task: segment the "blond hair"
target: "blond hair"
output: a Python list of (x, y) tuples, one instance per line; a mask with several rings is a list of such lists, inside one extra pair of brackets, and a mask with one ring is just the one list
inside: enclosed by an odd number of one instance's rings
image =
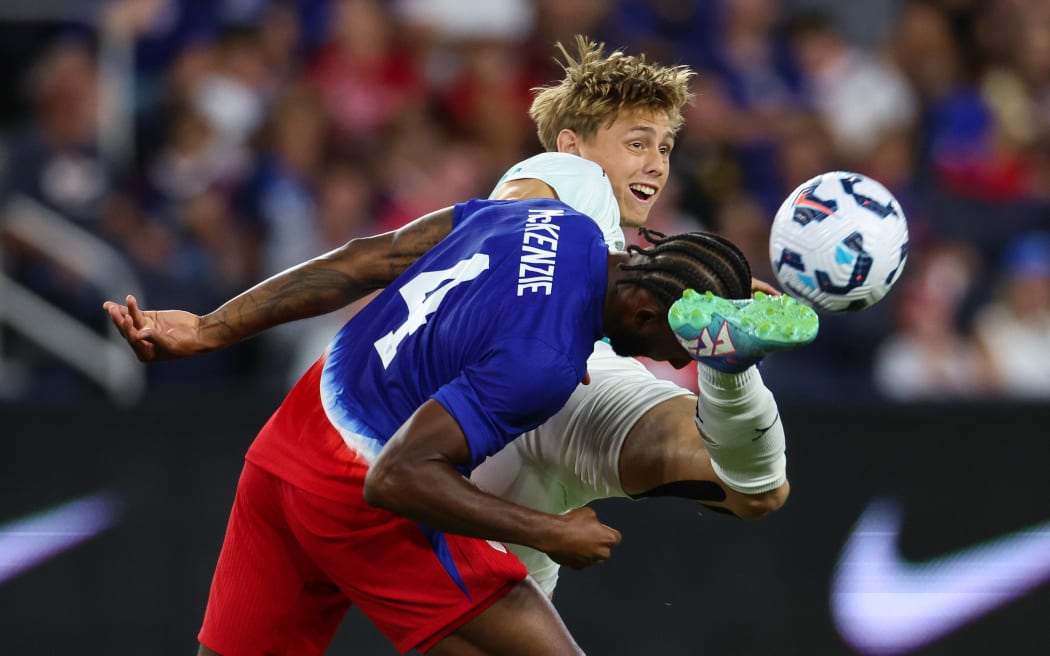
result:
[(664, 112), (671, 121), (673, 129), (677, 130), (683, 122), (682, 108), (693, 100), (688, 83), (695, 74), (688, 66), (663, 66), (647, 62), (645, 55), (629, 56), (618, 50), (604, 57), (604, 43), (598, 43), (578, 34), (575, 39), (577, 52), (575, 57), (560, 43), (555, 44), (564, 57), (564, 77), (558, 84), (532, 89), (537, 94), (528, 113), (536, 124), (539, 141), (547, 151), (556, 151), (558, 133), (563, 129), (571, 129), (585, 139), (591, 137), (602, 127), (613, 123), (620, 113), (638, 111)]

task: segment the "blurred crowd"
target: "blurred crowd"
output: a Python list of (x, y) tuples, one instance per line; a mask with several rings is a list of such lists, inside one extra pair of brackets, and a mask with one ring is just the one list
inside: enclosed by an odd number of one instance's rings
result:
[[(902, 279), (885, 301), (862, 313), (824, 316), (816, 344), (768, 359), (763, 373), (780, 398), (845, 402), (1050, 398), (1050, 4), (1043, 0), (885, 0), (864, 4), (765, 0), (112, 0), (84, 3), (83, 15), (6, 18), (0, 10), (0, 65), (8, 91), (0, 97), (0, 212), (12, 198), (29, 198), (104, 241), (133, 267), (146, 307), (206, 311), (271, 274), (363, 235), (395, 228), (425, 212), (489, 192), (509, 164), (541, 150), (527, 113), (532, 88), (561, 78), (553, 43), (581, 34), (661, 63), (693, 66), (696, 96), (672, 156), (672, 178), (650, 221), (657, 230), (706, 229), (722, 233), (746, 249), (757, 276), (772, 281), (767, 244), (771, 218), (789, 190), (820, 172), (839, 169), (869, 174), (895, 192), (909, 218), (912, 251)], [(284, 386), (304, 369), (355, 307), (341, 313), (284, 327), (221, 353), (148, 368), (150, 388), (271, 381)], [(111, 329), (100, 305), (108, 293), (4, 230), (0, 222), (0, 264), (4, 274), (102, 334)], [(6, 326), (0, 302), (0, 399), (75, 399), (98, 394), (94, 385), (28, 337)]]

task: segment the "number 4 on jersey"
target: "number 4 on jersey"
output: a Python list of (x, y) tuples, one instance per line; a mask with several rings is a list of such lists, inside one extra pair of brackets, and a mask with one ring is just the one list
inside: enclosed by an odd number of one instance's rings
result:
[(429, 315), (434, 313), (449, 291), (458, 284), (476, 279), (481, 273), (489, 268), (489, 258), (487, 254), (478, 253), (470, 259), (461, 261), (451, 268), (443, 270), (423, 272), (407, 282), (401, 287), (400, 294), (407, 306), (409, 313), (405, 322), (399, 327), (375, 342), (374, 346), (380, 357), (384, 368), (393, 360), (402, 341), (425, 324)]

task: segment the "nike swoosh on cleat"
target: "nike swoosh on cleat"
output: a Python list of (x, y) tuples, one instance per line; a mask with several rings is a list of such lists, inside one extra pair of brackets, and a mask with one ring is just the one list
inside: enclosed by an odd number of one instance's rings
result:
[(867, 654), (901, 654), (945, 636), (966, 624), (1030, 592), (1050, 579), (1050, 521), (922, 562), (903, 561), (897, 547), (902, 515), (896, 504), (884, 499), (871, 503), (858, 521), (844, 547), (832, 579), (831, 604), (834, 621), (841, 635), (852, 645)]
[(4, 583), (110, 528), (117, 522), (121, 511), (121, 501), (111, 494), (98, 493), (67, 502), (20, 519), (7, 522), (0, 526), (0, 583)]

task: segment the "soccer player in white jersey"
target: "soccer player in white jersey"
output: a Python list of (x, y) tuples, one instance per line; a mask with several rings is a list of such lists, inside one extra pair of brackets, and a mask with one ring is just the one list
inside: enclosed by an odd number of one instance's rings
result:
[[(784, 433), (776, 403), (755, 366), (761, 350), (744, 357), (699, 357), (699, 399), (684, 388), (656, 378), (636, 360), (617, 356), (599, 342), (587, 365), (591, 384), (580, 386), (560, 412), (539, 428), (526, 434), (473, 472), (480, 486), (521, 504), (552, 513), (563, 512), (603, 497), (680, 496), (746, 519), (756, 519), (781, 507), (788, 495)], [(596, 219), (611, 247), (622, 248), (624, 239), (615, 222), (631, 228), (643, 226), (669, 175), (669, 157), (686, 103), (692, 100), (687, 86), (694, 72), (683, 66), (665, 67), (618, 51), (604, 56), (603, 46), (580, 37), (575, 56), (563, 49), (565, 74), (560, 83), (540, 90), (530, 111), (542, 143), (550, 153), (510, 168), (491, 197), (497, 199), (556, 197)], [(385, 285), (451, 229), (438, 211), (391, 233), (357, 240), (268, 279), (203, 316), (176, 310), (143, 312), (131, 296), (124, 305), (108, 301), (104, 306), (141, 361), (173, 359), (222, 348), (276, 325), (333, 311)], [(514, 547), (548, 594), (555, 588), (558, 566), (542, 553)], [(607, 176), (616, 203), (606, 211), (589, 196), (591, 187), (579, 181), (589, 175)], [(714, 356), (711, 341), (693, 340), (700, 356)], [(767, 284), (754, 280), (754, 289), (772, 291)], [(734, 335), (741, 344), (748, 335)]]

